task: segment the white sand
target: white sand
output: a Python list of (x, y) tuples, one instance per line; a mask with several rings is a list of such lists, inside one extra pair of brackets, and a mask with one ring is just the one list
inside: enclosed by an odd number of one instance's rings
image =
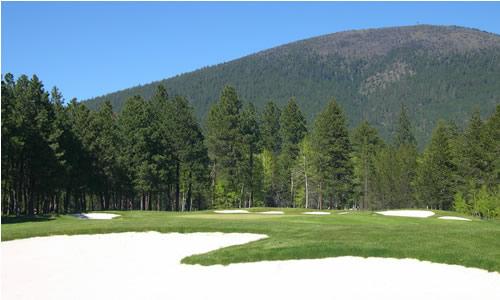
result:
[(105, 220), (112, 219), (116, 217), (117, 217), (121, 216), (117, 214), (103, 213), (82, 213), (80, 214), (76, 214), (75, 216), (79, 218), (86, 219), (96, 219)]
[(332, 213), (328, 212), (322, 212), (318, 211), (314, 211), (312, 212), (303, 212), (303, 214), (312, 215), (329, 215)]
[(349, 214), (349, 212), (340, 212), (339, 215), (342, 215)]
[(443, 217), (438, 217), (438, 219), (451, 220), (456, 220), (467, 221), (471, 221), (471, 219), (461, 217), (449, 216), (441, 216)]
[(260, 214), (275, 215), (282, 215), (285, 213), (282, 211), (266, 211), (264, 212), (257, 212)]
[(250, 212), (246, 210), (215, 210), (214, 213), (223, 214), (247, 214)]
[(149, 232), (94, 235), (44, 237), (2, 242), (1, 293), (2, 300), (20, 299), (222, 299), (415, 299), (497, 299), (500, 292), (500, 274), (473, 268), (424, 262), (413, 259), (399, 259), (347, 257), (233, 264), (228, 266), (215, 266), (183, 265), (179, 263), (182, 258), (189, 255), (210, 251), (218, 248), (257, 240), (266, 236), (253, 234), (224, 234), (220, 233), (166, 234)]
[(376, 213), (381, 214), (387, 216), (394, 216), (411, 217), (426, 218), (431, 216), (435, 213), (431, 211), (421, 210), (390, 210), (388, 211), (384, 211), (378, 212)]

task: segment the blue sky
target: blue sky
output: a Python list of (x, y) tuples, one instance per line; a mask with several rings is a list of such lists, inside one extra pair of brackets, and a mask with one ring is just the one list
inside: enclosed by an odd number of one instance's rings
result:
[(67, 100), (76, 97), (81, 100), (137, 85), (169, 77), (203, 67), (231, 60), (254, 52), (297, 40), (344, 30), (420, 24), (434, 24), (466, 26), (500, 34), (500, 3), (427, 3), (337, 3), (196, 3), (80, 2), (76, 3), (2, 2), (1, 41), (2, 74), (11, 71), (16, 77), (22, 74), (37, 74), (48, 89), (57, 84)]

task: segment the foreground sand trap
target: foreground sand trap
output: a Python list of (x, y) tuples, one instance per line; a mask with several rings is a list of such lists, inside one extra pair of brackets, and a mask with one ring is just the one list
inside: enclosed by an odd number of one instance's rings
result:
[(456, 220), (467, 221), (471, 221), (471, 219), (459, 217), (449, 216), (445, 216), (441, 217), (438, 217), (438, 219), (451, 220)]
[(117, 217), (121, 216), (117, 214), (103, 213), (81, 213), (83, 214), (79, 214), (75, 215), (76, 217), (84, 219), (98, 219), (105, 220), (112, 219), (116, 217)]
[[(150, 232), (92, 235), (44, 237), (2, 242), (1, 295), (3, 299), (271, 299), (352, 299), (496, 299), (500, 293), (500, 274), (477, 269), (418, 261), (414, 259), (396, 259), (347, 257), (233, 264), (228, 266), (219, 265), (207, 267), (180, 264), (181, 258), (196, 253), (201, 253), (227, 246), (240, 244), (261, 239), (265, 235), (247, 234), (198, 233), (190, 234), (164, 234)], [(257, 279), (260, 284), (248, 286)]]
[(329, 215), (332, 213), (328, 212), (323, 212), (316, 211), (312, 212), (303, 212), (303, 214), (312, 215)]
[(275, 215), (282, 215), (285, 213), (282, 211), (266, 211), (264, 212), (257, 212), (260, 214)]
[(378, 212), (376, 213), (381, 214), (387, 216), (394, 216), (411, 217), (426, 218), (431, 216), (435, 214), (435, 213), (431, 211), (421, 210), (392, 210), (388, 211), (384, 211)]
[(214, 213), (225, 214), (247, 214), (250, 212), (246, 210), (215, 210)]
[(339, 215), (342, 215), (349, 214), (349, 212), (343, 212), (339, 213)]

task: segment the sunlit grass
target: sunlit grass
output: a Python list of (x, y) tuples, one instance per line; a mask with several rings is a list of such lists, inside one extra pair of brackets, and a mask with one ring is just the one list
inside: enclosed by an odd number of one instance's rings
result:
[[(2, 241), (29, 237), (68, 234), (88, 234), (135, 231), (184, 232), (243, 232), (267, 234), (269, 238), (243, 245), (230, 247), (185, 258), (183, 263), (208, 265), (265, 260), (276, 260), (306, 258), (320, 258), (345, 255), (409, 258), (474, 267), (500, 272), (500, 223), (497, 219), (487, 221), (475, 219), (471, 222), (438, 220), (439, 216), (448, 215), (461, 216), (455, 213), (437, 211), (435, 216), (423, 219), (417, 218), (384, 216), (369, 212), (361, 212), (351, 211), (347, 214), (339, 215), (340, 211), (331, 211), (332, 215), (302, 215), (303, 209), (277, 209), (285, 211), (285, 215), (239, 214), (216, 214), (211, 211), (186, 213), (172, 212), (116, 211), (121, 217), (111, 220), (89, 220), (79, 219), (69, 215), (25, 221), (18, 219), (13, 223), (5, 224), (9, 219), (3, 218), (2, 231)], [(272, 209), (266, 208), (256, 208), (249, 211), (267, 211)]]

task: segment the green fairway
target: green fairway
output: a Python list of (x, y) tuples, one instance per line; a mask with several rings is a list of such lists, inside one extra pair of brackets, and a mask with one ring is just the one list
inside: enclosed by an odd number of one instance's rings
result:
[[(439, 216), (456, 214), (448, 212), (437, 211), (435, 216), (423, 219), (417, 218), (384, 216), (369, 212), (350, 212), (341, 216), (338, 211), (331, 211), (332, 215), (302, 215), (300, 209), (283, 209), (286, 215), (238, 214), (218, 215), (210, 211), (183, 213), (169, 212), (113, 211), (122, 216), (112, 220), (86, 220), (67, 215), (50, 218), (18, 219), (2, 217), (2, 241), (39, 236), (70, 234), (85, 234), (140, 231), (179, 232), (234, 232), (267, 234), (269, 238), (248, 244), (230, 247), (208, 253), (184, 258), (183, 263), (208, 265), (267, 260), (275, 260), (345, 256), (413, 258), (435, 262), (482, 268), (491, 271), (500, 271), (500, 223), (497, 219), (487, 221), (475, 219), (471, 222), (439, 220)], [(253, 212), (270, 210), (262, 208), (249, 210)]]

